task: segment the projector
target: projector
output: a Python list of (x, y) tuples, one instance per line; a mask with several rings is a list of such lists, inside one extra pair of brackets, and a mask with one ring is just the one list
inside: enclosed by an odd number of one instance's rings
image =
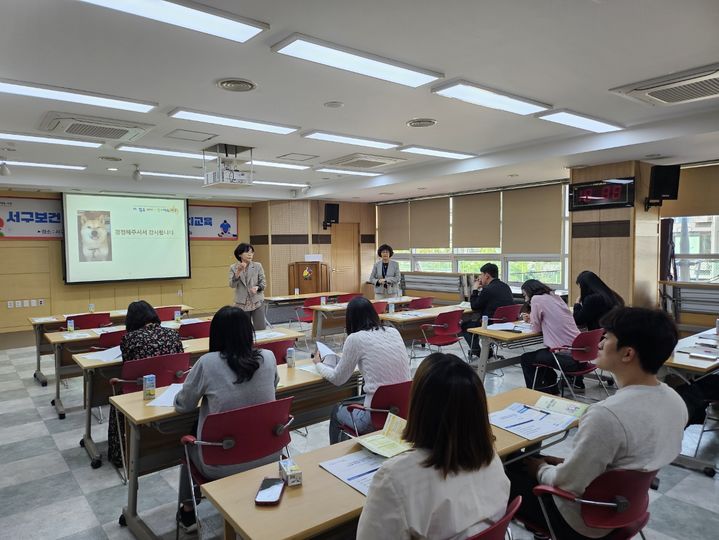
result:
[(247, 158), (240, 158), (239, 155), (249, 151), (249, 161), (251, 162), (252, 148), (221, 143), (202, 150), (205, 157), (204, 166), (204, 180), (203, 187), (238, 187), (251, 185), (253, 181), (253, 171), (242, 170), (242, 166), (246, 166)]
[(219, 185), (252, 185), (252, 175), (250, 171), (244, 171), (234, 168), (233, 164), (221, 164), (217, 169), (205, 171), (203, 187)]

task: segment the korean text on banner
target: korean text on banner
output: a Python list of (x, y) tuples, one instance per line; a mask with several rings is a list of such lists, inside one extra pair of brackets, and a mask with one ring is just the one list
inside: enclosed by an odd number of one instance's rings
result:
[(188, 222), (190, 235), (190, 239), (209, 239), (236, 240), (238, 236), (237, 208), (232, 207), (198, 206), (192, 205), (189, 208)]
[(60, 200), (54, 199), (42, 199), (5, 197), (0, 199), (0, 239), (27, 239), (62, 238), (63, 234), (62, 215), (62, 204)]

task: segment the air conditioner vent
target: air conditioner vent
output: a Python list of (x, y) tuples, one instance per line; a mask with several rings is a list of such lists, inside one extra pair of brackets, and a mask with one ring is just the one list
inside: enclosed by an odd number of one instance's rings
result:
[(68, 134), (90, 138), (95, 138), (112, 141), (125, 142), (137, 141), (155, 126), (137, 122), (128, 122), (119, 120), (68, 113), (53, 111), (46, 114), (41, 123), (40, 129), (52, 133), (60, 135)]
[(323, 165), (347, 168), (362, 169), (369, 169), (382, 168), (404, 162), (406, 159), (402, 158), (390, 157), (366, 154), (357, 153), (324, 162)]
[(719, 63), (673, 74), (616, 88), (609, 91), (647, 103), (664, 106), (690, 103), (719, 97)]

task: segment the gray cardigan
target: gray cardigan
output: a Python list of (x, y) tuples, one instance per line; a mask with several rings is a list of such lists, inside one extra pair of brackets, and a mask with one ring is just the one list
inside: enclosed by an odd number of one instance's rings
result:
[(385, 278), (387, 283), (387, 288), (381, 285), (377, 287), (377, 281), (382, 278), (382, 261), (380, 260), (375, 263), (369, 278), (368, 282), (374, 286), (375, 293), (389, 295), (400, 295), (400, 289), (401, 275), (398, 263), (390, 259), (389, 261)]

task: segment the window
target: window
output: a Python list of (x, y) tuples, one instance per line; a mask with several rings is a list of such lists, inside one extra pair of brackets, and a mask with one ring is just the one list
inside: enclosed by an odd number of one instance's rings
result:
[(719, 216), (709, 216), (675, 217), (673, 233), (678, 281), (719, 282)]
[(401, 272), (406, 272), (411, 271), (412, 263), (411, 265), (411, 261), (409, 258), (405, 259), (397, 258), (398, 257), (394, 257), (392, 258), (398, 262), (399, 268)]
[(415, 259), (416, 267), (416, 271), (431, 272), (452, 272), (452, 260), (422, 259)]
[(501, 260), (488, 260), (490, 259), (474, 260), (458, 259), (457, 263), (458, 265), (458, 272), (462, 273), (466, 273), (479, 274), (482, 266), (487, 263), (493, 263), (499, 267), (497, 268), (501, 268)]
[(533, 261), (525, 260), (508, 260), (508, 282), (513, 283), (520, 284), (529, 279), (536, 279), (550, 285), (562, 285), (562, 261), (558, 260), (537, 260)]

